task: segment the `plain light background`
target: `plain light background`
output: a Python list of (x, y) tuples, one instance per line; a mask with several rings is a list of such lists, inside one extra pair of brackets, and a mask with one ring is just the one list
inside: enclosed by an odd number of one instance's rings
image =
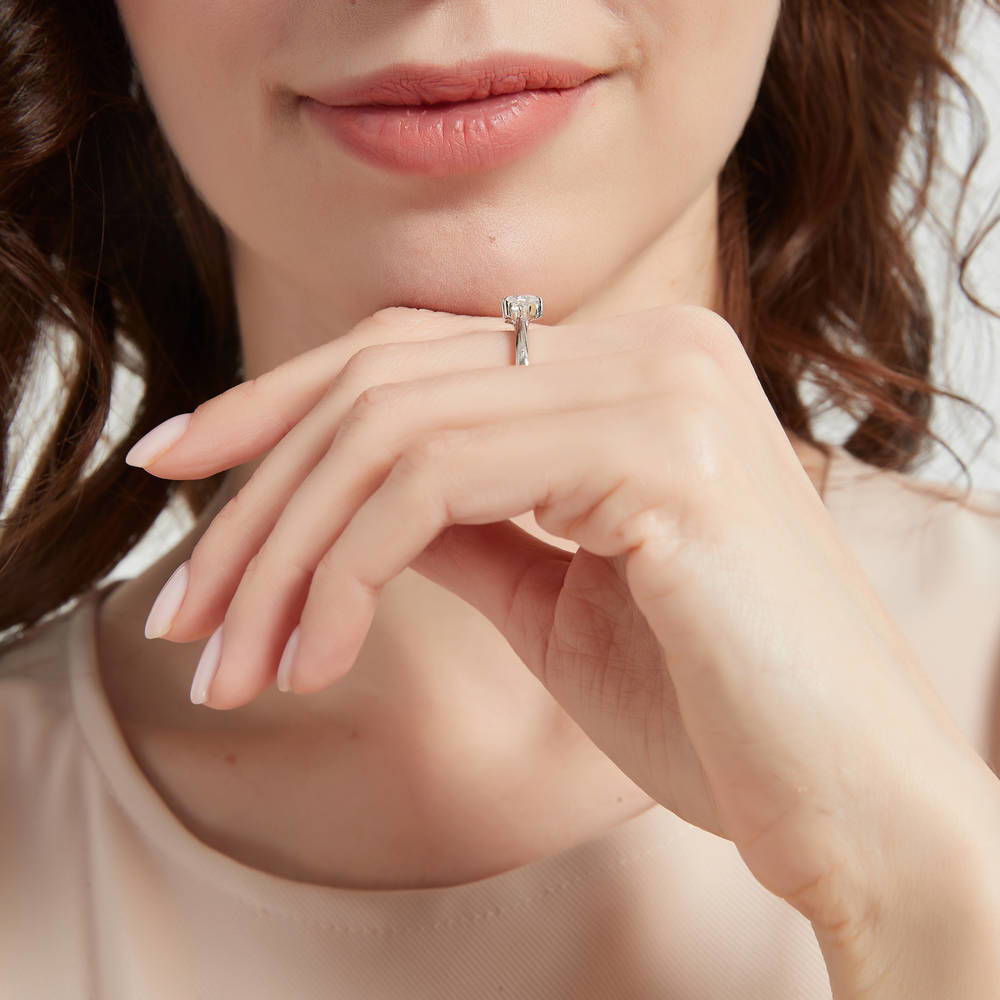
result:
[[(938, 397), (933, 428), (968, 465), (974, 486), (1000, 490), (1000, 320), (971, 306), (959, 288), (954, 267), (950, 268), (939, 238), (926, 223), (916, 231), (914, 244), (942, 329), (934, 371), (936, 384), (962, 394), (983, 406), (998, 422), (997, 433), (984, 444), (990, 429), (987, 420), (968, 407)], [(983, 3), (974, 3), (963, 27), (961, 49), (955, 64), (981, 100), (990, 135), (988, 144), (975, 171), (959, 227), (960, 247), (983, 219), (1000, 214), (1000, 16), (986, 10)], [(973, 256), (965, 281), (980, 299), (1000, 314), (1000, 225), (992, 231)], [(948, 92), (957, 109), (945, 117), (944, 144), (946, 161), (959, 173), (966, 169), (970, 151), (970, 118), (958, 95)], [(938, 445), (930, 461), (917, 473), (922, 478), (964, 484), (959, 466), (946, 449)], [(949, 223), (955, 185), (941, 185), (942, 207), (949, 206), (942, 221)], [(823, 438), (840, 442), (844, 434)]]
[[(958, 288), (955, 268), (949, 265), (940, 237), (925, 224), (915, 233), (915, 246), (942, 329), (934, 371), (937, 384), (969, 397), (987, 409), (1000, 425), (1000, 321), (972, 307)], [(958, 230), (961, 246), (985, 216), (1000, 213), (1000, 71), (997, 66), (1000, 49), (1000, 17), (980, 9), (985, 5), (976, 2), (963, 28), (963, 40), (956, 64), (977, 93), (986, 114), (991, 137), (975, 175)], [(988, 442), (989, 422), (969, 408), (939, 398), (932, 426), (968, 464), (974, 487), (1000, 490), (1000, 428)], [(177, 501), (164, 510), (147, 536), (105, 579), (135, 576), (190, 529), (190, 519)], [(979, 297), (1000, 313), (1000, 226), (978, 250), (967, 278)], [(965, 170), (970, 150), (969, 116), (958, 95), (948, 91), (955, 108), (944, 117), (945, 158), (955, 176)], [(27, 425), (35, 442), (52, 409), (51, 401), (59, 397), (58, 370), (62, 349), (56, 344), (56, 364), (38, 374), (36, 388), (28, 402), (38, 407)], [(135, 402), (139, 382), (132, 376), (118, 371), (115, 384), (112, 424), (104, 438), (120, 439)], [(930, 461), (915, 473), (921, 478), (963, 485), (961, 470), (947, 450), (937, 445)], [(852, 427), (851, 421), (834, 412), (823, 416), (817, 423), (818, 438), (840, 444)], [(950, 222), (955, 190), (945, 179), (936, 201), (944, 223)], [(13, 481), (18, 485), (19, 464)]]

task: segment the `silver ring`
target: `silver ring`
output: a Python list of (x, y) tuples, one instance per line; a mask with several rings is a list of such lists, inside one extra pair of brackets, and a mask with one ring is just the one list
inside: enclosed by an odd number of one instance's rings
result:
[(501, 299), (501, 314), (505, 321), (515, 326), (515, 365), (529, 365), (527, 332), (530, 319), (541, 318), (543, 314), (543, 304), (541, 296), (527, 295), (511, 295)]

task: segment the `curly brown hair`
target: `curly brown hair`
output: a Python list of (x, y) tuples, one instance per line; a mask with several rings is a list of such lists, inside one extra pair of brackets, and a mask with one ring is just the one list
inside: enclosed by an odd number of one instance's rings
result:
[[(242, 380), (237, 320), (224, 229), (193, 189), (163, 136), (143, 91), (133, 85), (131, 53), (113, 0), (0, 0), (0, 394), (4, 431), (0, 439), (0, 494), (8, 504), (0, 540), (0, 632), (30, 626), (105, 577), (141, 541), (177, 489), (196, 517), (216, 493), (221, 475), (185, 482), (166, 481), (124, 463), (123, 455), (139, 436), (175, 413), (186, 412)], [(973, 120), (976, 142), (961, 184), (948, 244), (963, 292), (979, 308), (1000, 317), (967, 289), (964, 278), (969, 259), (997, 219), (960, 253), (953, 230), (988, 135), (982, 105), (952, 62), (965, 0), (783, 0), (756, 104), (719, 177), (720, 312), (736, 330), (784, 427), (828, 453), (812, 432), (818, 409), (832, 404), (858, 420), (843, 448), (872, 466), (908, 472), (927, 450), (933, 398), (942, 394), (985, 412), (984, 408), (929, 381), (936, 326), (908, 237), (924, 214), (939, 161), (939, 115), (947, 82), (958, 90)], [(53, 352), (57, 331), (75, 346), (60, 398), (51, 402), (56, 421), (16, 496), (10, 459), (17, 410), (30, 393), (33, 365)], [(144, 390), (126, 435), (104, 449), (114, 376), (119, 366), (141, 378)], [(900, 213), (891, 199), (908, 143), (917, 151), (921, 168), (909, 210)], [(807, 375), (824, 394), (807, 406), (800, 393)], [(1000, 0), (974, 0), (996, 14)]]

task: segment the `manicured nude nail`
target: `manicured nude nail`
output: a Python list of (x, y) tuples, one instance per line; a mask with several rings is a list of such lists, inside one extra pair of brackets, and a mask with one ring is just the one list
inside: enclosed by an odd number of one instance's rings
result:
[(168, 419), (155, 427), (135, 443), (125, 457), (125, 462), (131, 466), (146, 467), (178, 441), (185, 431), (193, 413), (182, 413)]
[(191, 701), (195, 704), (202, 704), (207, 700), (210, 687), (218, 668), (221, 659), (222, 637), (223, 626), (221, 624), (207, 641), (199, 660), (193, 680), (190, 695)]
[(185, 561), (178, 566), (159, 592), (150, 610), (145, 626), (144, 633), (146, 638), (157, 638), (166, 634), (170, 628), (186, 593), (189, 576), (189, 561)]
[(298, 647), (300, 631), (300, 626), (296, 626), (290, 636), (280, 659), (277, 674), (277, 686), (280, 691), (287, 692), (291, 690), (291, 676), (293, 661)]

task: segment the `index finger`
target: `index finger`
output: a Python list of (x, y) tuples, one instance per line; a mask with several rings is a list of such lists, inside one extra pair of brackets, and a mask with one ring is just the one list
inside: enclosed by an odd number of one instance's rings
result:
[(506, 328), (502, 317), (494, 320), (427, 309), (395, 306), (378, 310), (355, 325), (346, 334), (297, 355), (261, 375), (238, 384), (200, 404), (192, 413), (179, 415), (159, 424), (133, 445), (125, 460), (130, 464), (140, 466), (160, 477), (178, 480), (200, 479), (247, 462), (277, 444), (317, 403), (352, 356), (362, 348), (374, 344), (434, 339), (462, 332)]

